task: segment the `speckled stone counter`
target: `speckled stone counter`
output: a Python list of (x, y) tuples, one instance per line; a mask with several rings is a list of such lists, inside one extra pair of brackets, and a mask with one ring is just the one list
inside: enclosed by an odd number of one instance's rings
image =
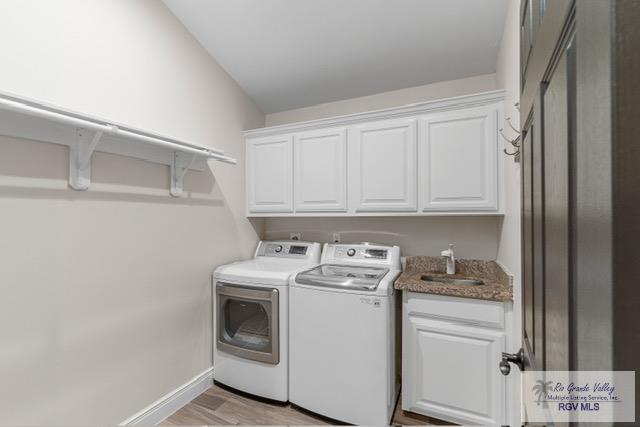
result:
[[(512, 284), (512, 279), (495, 261), (473, 260), (461, 259), (456, 261), (456, 275), (446, 275), (446, 261), (444, 257), (420, 257), (407, 257), (405, 270), (395, 281), (395, 289), (413, 292), (496, 301), (512, 301), (513, 297)], [(468, 279), (477, 279), (483, 281), (482, 285), (471, 286), (448, 284), (421, 280), (422, 275), (426, 275)]]

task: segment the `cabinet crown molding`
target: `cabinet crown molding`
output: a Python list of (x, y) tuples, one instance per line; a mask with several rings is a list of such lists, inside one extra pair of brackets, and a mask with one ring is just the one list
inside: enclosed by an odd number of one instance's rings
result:
[(423, 102), (364, 112), (300, 122), (279, 125), (248, 130), (244, 132), (246, 138), (260, 137), (320, 129), (335, 126), (343, 126), (383, 119), (399, 118), (455, 109), (484, 105), (504, 101), (504, 89), (453, 97)]

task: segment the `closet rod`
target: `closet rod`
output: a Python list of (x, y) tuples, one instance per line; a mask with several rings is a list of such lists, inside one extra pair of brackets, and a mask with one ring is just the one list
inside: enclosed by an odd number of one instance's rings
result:
[(109, 134), (169, 148), (174, 149), (178, 151), (191, 153), (229, 163), (235, 164), (236, 160), (230, 157), (224, 155), (222, 150), (207, 148), (198, 148), (183, 144), (167, 140), (154, 137), (128, 130), (121, 129), (116, 125), (105, 123), (101, 123), (72, 115), (50, 110), (42, 107), (33, 106), (22, 102), (0, 97), (0, 108), (45, 119), (63, 123), (70, 125), (102, 132)]

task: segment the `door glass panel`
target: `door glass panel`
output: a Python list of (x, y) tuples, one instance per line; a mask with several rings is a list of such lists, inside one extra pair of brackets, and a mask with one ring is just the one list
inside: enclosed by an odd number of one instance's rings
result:
[(239, 347), (251, 350), (270, 353), (272, 348), (272, 337), (269, 314), (271, 310), (271, 302), (258, 302), (241, 299), (231, 298), (225, 301), (223, 308), (224, 321), (223, 322), (222, 339), (229, 344)]

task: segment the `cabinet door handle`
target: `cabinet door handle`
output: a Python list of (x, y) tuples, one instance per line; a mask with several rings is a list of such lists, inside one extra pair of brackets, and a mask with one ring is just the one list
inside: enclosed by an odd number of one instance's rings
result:
[(520, 371), (524, 371), (524, 350), (521, 348), (518, 352), (514, 354), (502, 352), (502, 358), (499, 364), (499, 368), (501, 373), (506, 376), (510, 374), (511, 368), (510, 363), (517, 365)]

